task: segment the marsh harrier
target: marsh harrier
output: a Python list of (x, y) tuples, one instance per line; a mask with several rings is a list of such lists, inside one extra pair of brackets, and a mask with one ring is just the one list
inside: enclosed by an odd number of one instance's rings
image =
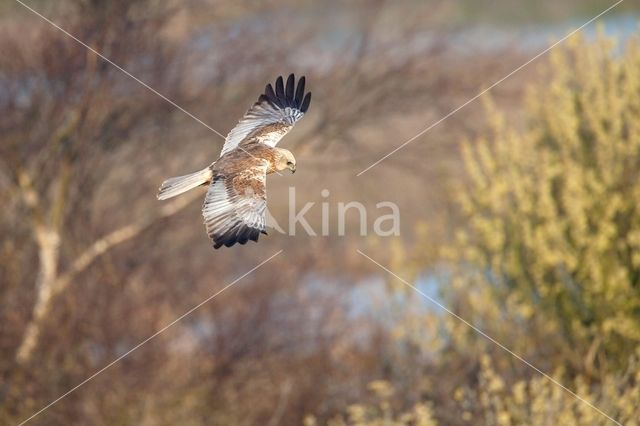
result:
[(188, 175), (170, 178), (163, 182), (156, 197), (162, 201), (202, 185), (209, 185), (202, 210), (206, 230), (216, 249), (222, 246), (230, 247), (236, 243), (244, 244), (250, 240), (257, 242), (260, 233), (266, 234), (266, 174), (287, 169), (294, 173), (296, 169), (296, 160), (289, 150), (274, 147), (303, 116), (310, 104), (311, 93), (305, 93), (305, 77), (300, 77), (296, 87), (295, 78), (292, 73), (284, 84), (282, 77), (278, 77), (274, 88), (269, 83), (256, 102), (226, 137), (220, 157), (210, 165), (202, 170)]

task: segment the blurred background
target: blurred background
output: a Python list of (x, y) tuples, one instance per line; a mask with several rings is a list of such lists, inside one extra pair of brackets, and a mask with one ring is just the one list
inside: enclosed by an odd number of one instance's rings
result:
[[(306, 217), (319, 234), (322, 202), (329, 202), (330, 236), (310, 236), (300, 228), (294, 237), (273, 232), (258, 243), (213, 251), (203, 229), (200, 211), (204, 190), (162, 204), (154, 197), (162, 179), (202, 168), (216, 158), (224, 140), (16, 2), (0, 1), (0, 379), (0, 424), (19, 423), (276, 252), (278, 256), (30, 421), (42, 425), (345, 425), (534, 425), (611, 424), (609, 419), (560, 388), (361, 255), (366, 254), (625, 425), (637, 425), (640, 414), (640, 54), (637, 2), (625, 1), (594, 23), (364, 174), (356, 174), (611, 5), (614, 0), (517, 1), (487, 0), (371, 1), (119, 0), (29, 0), (27, 4), (221, 133), (227, 134), (269, 81), (291, 72), (305, 76), (314, 97), (309, 112), (281, 144), (297, 156), (297, 174), (269, 177), (269, 209), (279, 223), (288, 223), (288, 187), (296, 187), (296, 204), (316, 203)], [(368, 227), (371, 231), (378, 201), (393, 201), (401, 210), (400, 237), (361, 237), (357, 214), (348, 216), (347, 236), (337, 237), (335, 204), (355, 200), (369, 207)]]

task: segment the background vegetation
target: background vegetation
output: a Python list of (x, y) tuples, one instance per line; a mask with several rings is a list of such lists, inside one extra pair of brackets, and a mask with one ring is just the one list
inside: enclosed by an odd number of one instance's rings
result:
[[(0, 424), (18, 424), (282, 248), (283, 253), (32, 420), (31, 424), (119, 424), (492, 425), (610, 424), (609, 420), (357, 253), (358, 248), (624, 425), (636, 425), (640, 416), (640, 194), (640, 47), (632, 4), (621, 4), (597, 37), (590, 28), (494, 89), (482, 103), (472, 104), (362, 176), (354, 175), (536, 54), (552, 41), (614, 2), (482, 2), (452, 1), (268, 2), (193, 0), (187, 2), (67, 0), (60, 2), (35, 1), (27, 3), (207, 124), (202, 125), (15, 2), (0, 3), (0, 231)], [(360, 238), (357, 218), (351, 216), (346, 237), (271, 234), (258, 244), (213, 252), (200, 225), (201, 191), (161, 204), (154, 197), (161, 179), (200, 168), (215, 158), (224, 140), (207, 126), (225, 135), (266, 82), (288, 72), (306, 74), (315, 98), (308, 115), (283, 143), (297, 154), (296, 178), (275, 176), (269, 180), (270, 210), (279, 222), (287, 222), (287, 186), (297, 187), (297, 204), (316, 202), (308, 220), (320, 230), (320, 202), (359, 201), (371, 207), (384, 199), (400, 205), (402, 230), (400, 238)], [(337, 217), (332, 209), (329, 228), (336, 230)]]

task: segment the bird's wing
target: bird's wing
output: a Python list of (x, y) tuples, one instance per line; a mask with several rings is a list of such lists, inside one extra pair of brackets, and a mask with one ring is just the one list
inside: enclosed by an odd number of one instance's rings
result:
[(302, 118), (309, 106), (311, 98), (311, 92), (304, 94), (305, 84), (305, 76), (300, 78), (296, 88), (294, 75), (290, 73), (285, 87), (282, 76), (277, 78), (274, 91), (272, 84), (268, 84), (256, 103), (250, 108), (239, 122), (226, 137), (221, 156), (238, 147), (243, 141), (255, 139), (272, 147), (290, 130), (296, 122)]
[(223, 245), (230, 247), (236, 243), (245, 244), (248, 240), (257, 241), (261, 232), (266, 234), (266, 176), (267, 166), (264, 164), (245, 169), (233, 174), (220, 174), (214, 175), (206, 196), (202, 211), (207, 232), (216, 249)]

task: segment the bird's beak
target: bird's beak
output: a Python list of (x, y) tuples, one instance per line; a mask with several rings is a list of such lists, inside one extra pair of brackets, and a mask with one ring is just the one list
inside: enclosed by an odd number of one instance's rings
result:
[(293, 164), (289, 166), (289, 170), (290, 169), (292, 174), (294, 174), (296, 171), (296, 166), (297, 165)]

